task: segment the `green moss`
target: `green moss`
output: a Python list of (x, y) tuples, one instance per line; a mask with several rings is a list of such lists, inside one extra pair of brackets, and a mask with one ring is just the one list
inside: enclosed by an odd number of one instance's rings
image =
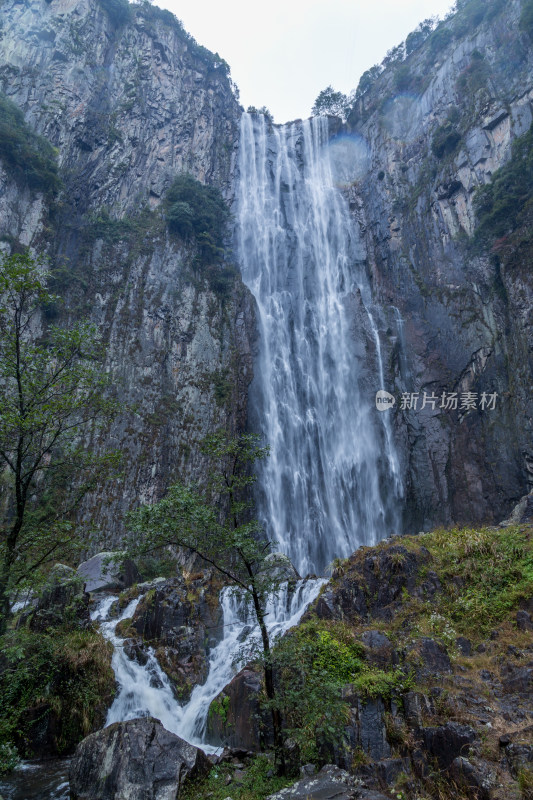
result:
[[(511, 527), (506, 529), (463, 529), (441, 530), (419, 537), (420, 544), (428, 548), (433, 557), (432, 568), (436, 571), (445, 590), (435, 604), (434, 611), (438, 611), (449, 619), (457, 632), (469, 636), (485, 636), (499, 623), (518, 607), (520, 600), (529, 598), (533, 593), (533, 550), (530, 536), (523, 528)], [(454, 578), (458, 578), (462, 585), (459, 589)]]
[(23, 628), (16, 631), (9, 631), (1, 640), (3, 658), (0, 670), (0, 745), (16, 745), (23, 757), (32, 757), (32, 742), (37, 729), (49, 728), (49, 745), (57, 754), (70, 753), (79, 741), (103, 723), (105, 712), (114, 695), (115, 681), (111, 666), (111, 647), (98, 632), (90, 631), (70, 631), (61, 628), (38, 634)]
[(45, 138), (34, 133), (25, 121), (22, 111), (10, 100), (5, 95), (0, 93), (0, 158), (6, 167), (16, 179), (26, 184), (31, 188), (42, 192), (49, 196), (54, 196), (61, 189), (62, 183), (58, 175), (55, 150)]

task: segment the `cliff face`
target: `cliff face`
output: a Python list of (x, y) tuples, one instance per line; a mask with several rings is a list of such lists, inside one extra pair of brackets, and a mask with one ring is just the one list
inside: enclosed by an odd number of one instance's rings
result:
[(59, 173), (65, 185), (55, 200), (33, 188), (6, 166), (0, 173), (0, 236), (15, 246), (24, 245), (48, 254), (56, 274), (55, 288), (65, 299), (63, 315), (88, 316), (97, 323), (108, 346), (106, 368), (113, 373), (120, 401), (126, 410), (107, 435), (105, 445), (120, 449), (124, 455), (124, 476), (86, 499), (84, 516), (100, 528), (100, 540), (111, 544), (121, 538), (121, 514), (136, 502), (157, 499), (174, 478), (197, 479), (203, 470), (197, 442), (221, 425), (242, 426), (246, 418), (247, 385), (251, 377), (250, 332), (253, 328), (253, 312), (249, 297), (239, 280), (227, 270), (209, 281), (194, 261), (194, 248), (169, 236), (163, 216), (162, 198), (175, 176), (183, 171), (228, 193), (240, 111), (223, 61), (197, 45), (172, 16), (155, 8), (82, 0), (11, 2), (2, 3), (3, 28), (0, 43), (0, 88), (23, 111), (27, 124), (58, 148)]
[[(531, 219), (523, 221), (513, 233), (496, 241), (496, 231), (471, 240), (476, 228), (475, 189), (490, 182), (498, 169), (511, 161), (513, 141), (527, 132), (532, 122), (533, 55), (530, 37), (518, 27), (523, 5), (519, 0), (481, 4), (474, 2), (444, 24), (402, 63), (389, 64), (357, 104), (349, 120), (349, 134), (362, 137), (371, 169), (348, 190), (352, 208), (363, 229), (374, 287), (390, 328), (382, 330), (389, 356), (388, 387), (400, 401), (401, 393), (419, 393), (418, 409), (401, 409), (399, 401), (392, 412), (398, 437), (407, 494), (405, 522), (408, 528), (445, 523), (501, 519), (517, 498), (533, 488), (533, 314), (533, 280), (531, 270)], [(477, 393), (477, 409), (450, 411), (440, 408), (442, 393), (465, 393)], [(480, 409), (482, 392), (498, 394), (495, 410)], [(422, 410), (424, 391), (439, 398), (434, 410), (430, 403)]]
[[(61, 316), (90, 316), (99, 326), (108, 345), (107, 369), (112, 370), (125, 411), (104, 442), (124, 452), (124, 476), (87, 499), (83, 515), (97, 526), (106, 545), (121, 539), (121, 514), (136, 502), (157, 499), (174, 478), (196, 480), (203, 471), (198, 442), (217, 426), (244, 427), (247, 417), (247, 389), (252, 376), (253, 302), (240, 281), (228, 268), (214, 275), (199, 268), (193, 247), (169, 235), (164, 218), (166, 193), (176, 174), (186, 171), (202, 182), (218, 187), (231, 202), (240, 111), (225, 63), (195, 43), (171, 15), (147, 4), (129, 7), (120, 0), (3, 0), (0, 36), (0, 88), (23, 112), (27, 125), (55, 145), (63, 188), (54, 200), (0, 162), (0, 242), (3, 248), (26, 246), (48, 254), (55, 271), (55, 289), (66, 299)], [(354, 216), (361, 226), (375, 296), (382, 309), (381, 345), (388, 360), (386, 383), (398, 400), (392, 414), (406, 488), (405, 526), (409, 529), (440, 523), (499, 519), (533, 485), (532, 314), (531, 247), (527, 224), (502, 241), (470, 241), (475, 229), (474, 193), (511, 159), (513, 141), (528, 130), (532, 120), (533, 60), (530, 38), (518, 29), (522, 1), (471, 3), (467, 7), (489, 9), (474, 15), (464, 12), (445, 23), (402, 63), (391, 63), (361, 98), (343, 131), (370, 167), (346, 188)], [(439, 408), (442, 392), (477, 393), (477, 408), (466, 413)], [(418, 409), (400, 409), (400, 393), (419, 393)], [(479, 409), (482, 392), (498, 394), (495, 410)], [(424, 391), (440, 400), (421, 409)]]

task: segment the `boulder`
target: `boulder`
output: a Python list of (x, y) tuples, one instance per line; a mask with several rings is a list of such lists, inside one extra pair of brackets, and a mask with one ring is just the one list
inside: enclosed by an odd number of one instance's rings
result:
[(420, 732), (424, 748), (428, 755), (435, 759), (440, 769), (448, 769), (456, 757), (464, 757), (468, 756), (470, 746), (474, 743), (477, 737), (473, 728), (453, 722), (448, 722), (445, 726), (421, 728)]
[(29, 624), (32, 631), (41, 632), (50, 627), (57, 626), (67, 621), (76, 626), (84, 628), (90, 625), (89, 596), (84, 590), (83, 582), (77, 574), (75, 570), (63, 564), (56, 564), (50, 572), (47, 580), (36, 602), (35, 609), (31, 615)]
[(449, 770), (451, 776), (459, 787), (465, 787), (468, 791), (468, 796), (480, 800), (490, 800), (491, 791), (495, 783), (494, 769), (493, 771), (486, 762), (479, 762), (474, 764), (468, 759), (464, 757), (458, 757), (453, 760)]
[(197, 577), (186, 582), (183, 578), (172, 578), (156, 584), (142, 597), (132, 618), (131, 627), (139, 636), (138, 646), (147, 643), (155, 649), (157, 659), (178, 693), (180, 700), (186, 701), (195, 685), (204, 683), (208, 675), (210, 651), (223, 636), (223, 615), (219, 600), (219, 586), (214, 582), (210, 571), (199, 572)]
[(452, 672), (451, 663), (448, 655), (443, 645), (433, 639), (426, 637), (422, 637), (411, 645), (407, 650), (406, 655), (407, 661), (412, 664), (415, 670), (416, 677), (419, 679), (426, 679), (436, 677), (442, 674)]
[[(353, 800), (362, 796), (356, 789), (358, 782), (347, 772), (334, 765), (325, 765), (319, 773), (299, 781), (291, 787), (284, 789), (268, 797), (267, 800)], [(387, 800), (381, 795), (375, 795), (374, 800)]]
[(531, 524), (533, 521), (533, 490), (527, 495), (523, 496), (513, 509), (509, 518), (500, 523), (500, 527), (505, 527), (522, 524)]
[(288, 581), (293, 582), (300, 580), (299, 575), (289, 558), (284, 554), (276, 552), (277, 553), (271, 553), (266, 557), (264, 562), (270, 578), (274, 581), (280, 583)]
[(379, 668), (384, 669), (391, 666), (396, 661), (396, 654), (393, 649), (390, 639), (383, 633), (377, 630), (368, 630), (363, 633), (361, 637), (362, 642), (367, 650), (366, 655), (368, 661)]
[(103, 591), (120, 592), (138, 582), (141, 577), (135, 564), (130, 559), (124, 558), (120, 552), (101, 552), (79, 565), (77, 571), (85, 583), (85, 591), (89, 593)]
[(261, 710), (259, 700), (262, 682), (260, 674), (248, 666), (241, 670), (212, 702), (209, 711), (207, 725), (207, 736), (210, 743), (256, 751), (273, 744), (273, 737), (270, 711)]
[(85, 738), (78, 746), (70, 767), (70, 777), (71, 800), (176, 800), (185, 781), (198, 775), (206, 774), (210, 768), (210, 762), (203, 752), (165, 729), (157, 719), (143, 718), (114, 724)]

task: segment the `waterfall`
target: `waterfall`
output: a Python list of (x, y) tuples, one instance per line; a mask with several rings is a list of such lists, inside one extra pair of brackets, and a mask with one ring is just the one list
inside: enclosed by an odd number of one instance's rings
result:
[[(142, 663), (128, 657), (124, 646), (125, 642), (115, 631), (120, 620), (131, 618), (141, 598), (133, 599), (117, 618), (109, 619), (109, 612), (117, 597), (109, 596), (101, 600), (91, 615), (92, 620), (99, 622), (102, 634), (113, 646), (112, 666), (118, 686), (118, 692), (108, 712), (106, 725), (149, 715), (159, 719), (165, 728), (207, 752), (215, 752), (216, 748), (204, 742), (204, 734), (210, 704), (248, 659), (250, 653), (260, 650), (258, 627), (252, 610), (232, 588), (228, 587), (221, 591), (224, 637), (211, 651), (208, 676), (205, 683), (195, 686), (188, 702), (181, 706), (174, 695), (169, 679), (160, 666), (151, 647), (143, 651), (147, 660)], [(281, 635), (297, 623), (307, 607), (316, 598), (323, 580), (301, 580), (292, 589), (288, 583), (282, 585), (278, 593), (270, 598), (266, 611), (267, 628), (272, 639)]]
[[(258, 502), (260, 519), (270, 537), (291, 560), (301, 574), (320, 573), (336, 557), (346, 557), (361, 544), (373, 544), (397, 528), (396, 511), (403, 487), (388, 415), (375, 409), (375, 392), (384, 386), (381, 344), (364, 264), (365, 252), (345, 199), (335, 184), (329, 149), (329, 119), (315, 118), (282, 126), (271, 125), (262, 115), (242, 115), (238, 166), (239, 178), (236, 199), (236, 250), (244, 281), (256, 299), (260, 342), (251, 394), (255, 425), (270, 446), (270, 456), (258, 468)], [(373, 364), (368, 369), (368, 353), (371, 348)]]

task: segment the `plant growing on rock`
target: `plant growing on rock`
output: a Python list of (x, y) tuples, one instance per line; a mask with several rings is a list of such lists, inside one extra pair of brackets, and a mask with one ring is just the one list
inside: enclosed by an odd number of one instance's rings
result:
[(269, 595), (278, 587), (282, 579), (276, 576), (269, 567), (270, 542), (264, 540), (260, 525), (252, 516), (251, 487), (256, 479), (251, 470), (254, 462), (267, 456), (268, 448), (259, 446), (258, 437), (248, 433), (232, 438), (224, 430), (205, 438), (201, 449), (210, 461), (207, 489), (203, 490), (181, 484), (172, 485), (163, 499), (156, 504), (143, 506), (129, 514), (129, 524), (135, 536), (132, 540), (131, 551), (134, 557), (170, 547), (183, 549), (199, 557), (216, 569), (226, 582), (240, 592), (251, 604), (260, 631), (266, 696), (271, 703), (274, 744), (278, 769), (283, 774), (284, 768), (281, 715), (275, 700), (274, 668), (272, 657), (272, 647), (266, 621), (266, 607)]
[(68, 329), (55, 327), (40, 331), (41, 309), (58, 300), (47, 291), (48, 276), (42, 263), (26, 253), (1, 257), (0, 262), (0, 464), (2, 471), (0, 490), (0, 634), (5, 630), (10, 611), (9, 593), (31, 579), (33, 583), (40, 571), (66, 549), (72, 548), (74, 526), (70, 516), (87, 492), (118, 461), (115, 453), (96, 455), (88, 449), (81, 437), (115, 412), (115, 404), (104, 397), (108, 379), (101, 371), (102, 348), (96, 329), (87, 323), (79, 323)]

